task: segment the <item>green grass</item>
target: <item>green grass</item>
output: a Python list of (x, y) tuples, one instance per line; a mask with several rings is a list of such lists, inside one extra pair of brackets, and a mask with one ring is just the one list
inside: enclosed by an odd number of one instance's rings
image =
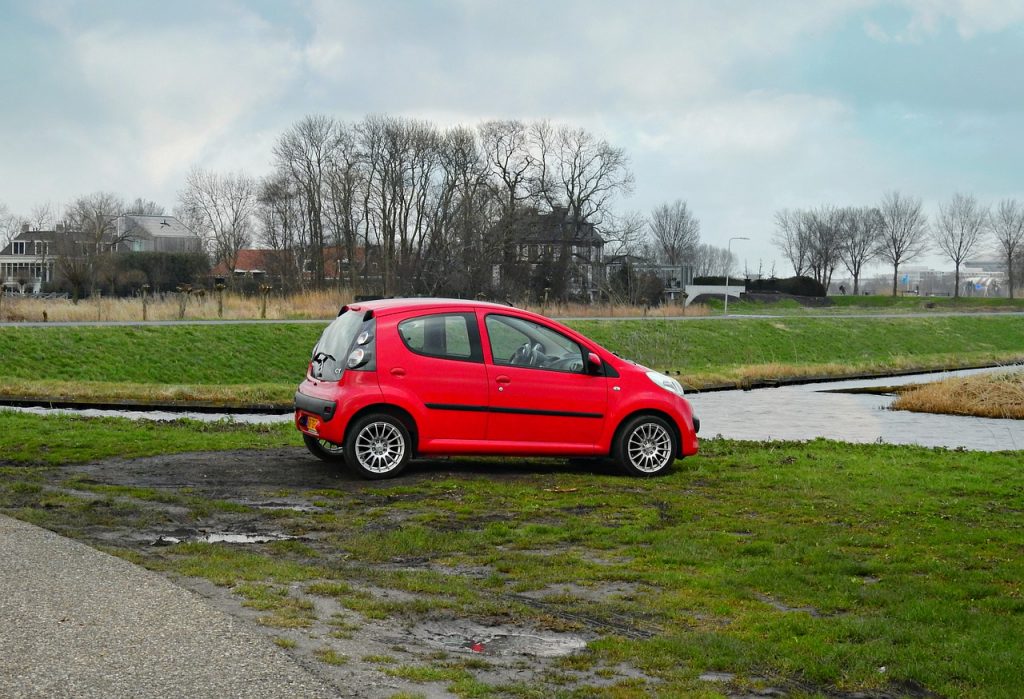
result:
[[(553, 631), (587, 631), (599, 637), (530, 695), (525, 688), (487, 686), (466, 664), (388, 665), (387, 671), (414, 682), (443, 682), (459, 696), (555, 696), (566, 681), (564, 696), (600, 696), (599, 687), (573, 688), (565, 671), (589, 671), (602, 678), (625, 664), (656, 680), (665, 697), (712, 691), (697, 677), (707, 671), (736, 673), (735, 693), (766, 683), (800, 693), (888, 691), (897, 695), (917, 685), (944, 696), (1014, 697), (1024, 685), (1024, 517), (1024, 473), (1020, 452), (976, 453), (881, 445), (842, 445), (820, 440), (807, 443), (746, 443), (705, 439), (700, 456), (680, 462), (666, 478), (638, 479), (552, 467), (491, 477), (487, 460), (459, 460), (445, 472), (384, 483), (362, 483), (339, 490), (292, 488), (293, 496), (326, 503), (320, 513), (236, 513), (248, 526), (259, 516), (293, 536), (317, 532), (311, 541), (241, 547), (197, 543), (129, 550), (124, 556), (155, 569), (204, 578), (231, 587), (273, 627), (300, 628), (312, 623), (313, 607), (294, 592), (335, 597), (357, 617), (407, 625), (446, 616)], [(112, 487), (95, 491), (91, 501), (60, 489), (77, 483), (53, 468), (16, 466), (0, 469), (0, 510), (88, 540), (88, 531), (118, 526), (134, 530), (153, 526), (153, 512), (131, 504), (138, 496), (150, 507), (163, 501), (147, 491)], [(82, 434), (81, 448), (97, 455), (107, 450), (104, 434), (66, 417), (19, 416), (0, 427), (3, 438), (19, 444), (45, 424)], [(655, 688), (636, 678), (616, 683), (613, 696), (646, 696)], [(190, 439), (191, 424), (165, 424), (167, 443)], [(371, 592), (380, 588), (401, 591), (399, 604)], [(355, 631), (346, 621), (341, 636)]]
[(226, 422), (205, 423), (187, 420), (168, 422), (139, 422), (117, 418), (91, 418), (72, 416), (46, 417), (0, 409), (0, 464), (55, 464), (82, 463), (115, 456), (129, 458), (194, 451), (268, 448), (302, 443), (291, 424), (261, 425), (243, 425)]
[[(1020, 359), (1024, 354), (1024, 317), (982, 317), (966, 314), (949, 317), (919, 318), (842, 318), (790, 317), (770, 319), (698, 319), (692, 320), (572, 321), (571, 325), (611, 350), (656, 369), (680, 374), (692, 387), (803, 375), (841, 375), (859, 371), (894, 369), (931, 369)], [(314, 324), (121, 327), (0, 327), (0, 394), (64, 396), (98, 399), (205, 400), (229, 403), (290, 402), (296, 385), (303, 377), (311, 349), (322, 326)]]

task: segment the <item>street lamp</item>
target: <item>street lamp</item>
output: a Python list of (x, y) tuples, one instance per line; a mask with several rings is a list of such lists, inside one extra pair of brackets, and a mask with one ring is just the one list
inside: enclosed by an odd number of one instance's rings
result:
[(727, 261), (726, 259), (727, 268), (724, 301), (724, 310), (723, 315), (727, 315), (728, 311), (728, 303), (729, 293), (728, 289), (729, 285), (729, 271), (731, 267), (731, 242), (734, 240), (749, 240), (749, 237), (732, 237), (728, 239), (727, 250)]

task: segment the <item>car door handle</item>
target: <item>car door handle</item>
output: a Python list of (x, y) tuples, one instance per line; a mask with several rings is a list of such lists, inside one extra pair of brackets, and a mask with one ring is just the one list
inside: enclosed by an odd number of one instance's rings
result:
[(395, 367), (390, 370), (390, 373), (394, 376), (398, 377), (402, 377), (406, 375), (406, 369), (399, 367)]
[(500, 375), (495, 379), (498, 384), (506, 385), (511, 383), (511, 378), (505, 375)]

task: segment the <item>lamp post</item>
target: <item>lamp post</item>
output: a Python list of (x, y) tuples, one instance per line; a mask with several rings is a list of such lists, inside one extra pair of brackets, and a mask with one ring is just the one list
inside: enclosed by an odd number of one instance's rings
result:
[(734, 240), (749, 240), (749, 237), (732, 237), (728, 239), (727, 250), (727, 258), (726, 262), (727, 266), (726, 281), (724, 299), (724, 310), (723, 315), (728, 315), (728, 303), (729, 293), (728, 289), (729, 285), (729, 271), (731, 267), (731, 242)]

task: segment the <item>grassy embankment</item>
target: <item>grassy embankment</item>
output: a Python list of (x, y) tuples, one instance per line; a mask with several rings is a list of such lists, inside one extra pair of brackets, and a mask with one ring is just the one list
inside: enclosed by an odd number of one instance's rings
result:
[[(437, 683), (460, 696), (716, 696), (773, 686), (801, 696), (863, 691), (916, 696), (1011, 697), (1024, 685), (1024, 572), (1020, 514), (1024, 509), (1024, 478), (1019, 453), (983, 454), (880, 445), (758, 444), (714, 440), (664, 478), (641, 480), (542, 464), (492, 477), (493, 463), (464, 460), (394, 482), (268, 492), (263, 498), (302, 497), (324, 509), (314, 512), (260, 510), (207, 497), (197, 488), (134, 488), (77, 477), (74, 470), (9, 464), (13, 462), (62, 462), (151, 453), (146, 440), (162, 441), (162, 451), (228, 446), (233, 439), (252, 440), (252, 428), (218, 426), (199, 433), (195, 425), (136, 426), (126, 421), (0, 414), (0, 452), (9, 465), (0, 470), (0, 511), (91, 541), (89, 533), (120, 526), (129, 531), (209, 526), (227, 513), (308, 539), (239, 548), (217, 543), (113, 550), (152, 569), (207, 578), (232, 589), (287, 648), (316, 620), (314, 597), (332, 597), (351, 615), (336, 630), (341, 639), (383, 622), (404, 629), (424, 619), (457, 617), (543, 629), (597, 631), (597, 640), (529, 684), (493, 685), (485, 658), (442, 655), (363, 658), (385, 674)], [(283, 428), (257, 429), (262, 445), (294, 442)], [(606, 686), (577, 686), (571, 679), (584, 671), (605, 679)], [(726, 684), (699, 681), (707, 670), (735, 674)], [(326, 659), (332, 640), (325, 635), (317, 642)]]
[[(959, 315), (930, 318), (803, 318), (670, 321), (666, 320), (572, 321), (571, 325), (608, 348), (658, 370), (670, 372), (692, 389), (723, 384), (740, 386), (759, 381), (812, 376), (846, 376), (864, 372), (922, 370), (1024, 360), (1024, 317)], [(198, 325), (176, 326), (76, 327), (0, 327), (0, 395), (96, 400), (207, 401), (227, 404), (288, 403), (303, 374), (312, 348), (323, 326), (316, 324), (280, 324)]]

